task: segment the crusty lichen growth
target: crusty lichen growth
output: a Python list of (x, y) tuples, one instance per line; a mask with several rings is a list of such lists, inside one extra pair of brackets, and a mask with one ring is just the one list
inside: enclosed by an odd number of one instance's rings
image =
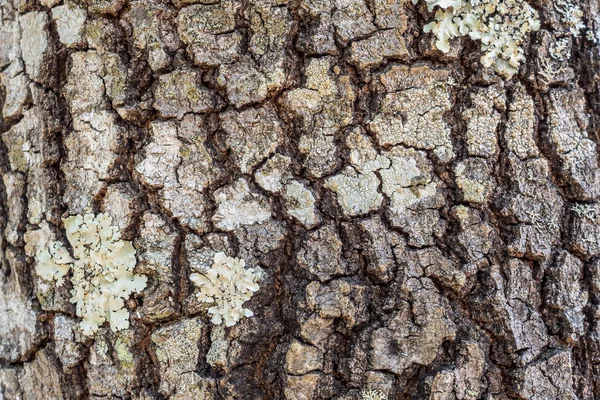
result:
[(361, 391), (361, 400), (387, 400), (387, 396), (383, 393), (381, 391), (370, 389), (366, 390)]
[(578, 203), (571, 206), (571, 210), (575, 212), (578, 216), (578, 217), (587, 219), (591, 221), (594, 221), (596, 217), (596, 211), (593, 205), (589, 204), (584, 204)]
[(90, 214), (71, 216), (63, 219), (67, 238), (73, 250), (72, 257), (61, 242), (53, 242), (47, 247), (37, 250), (37, 260), (36, 273), (44, 279), (49, 281), (56, 280), (58, 285), (62, 285), (64, 277), (71, 268), (73, 272), (71, 279), (73, 287), (71, 291), (71, 302), (76, 304), (76, 315), (84, 319), (80, 323), (83, 335), (92, 336), (104, 322), (108, 321), (113, 331), (129, 328), (129, 312), (124, 307), (124, 301), (133, 293), (141, 292), (146, 287), (147, 277), (132, 273), (136, 264), (135, 249), (130, 241), (121, 240), (118, 228), (112, 225), (112, 218), (106, 214)]
[(558, 39), (550, 44), (549, 51), (550, 57), (558, 61), (564, 61), (568, 59), (570, 54), (570, 46), (569, 39), (565, 38), (560, 38), (562, 39)]
[(246, 226), (267, 221), (271, 216), (271, 209), (264, 196), (251, 192), (248, 182), (245, 178), (240, 178), (232, 184), (214, 192), (214, 196), (217, 204), (217, 209), (213, 217), (213, 221), (217, 228), (227, 231), (232, 231), (242, 226)]
[(583, 12), (579, 6), (575, 4), (568, 0), (554, 0), (554, 8), (558, 14), (560, 20), (574, 37), (579, 37), (581, 31), (585, 29), (586, 27), (582, 20), (583, 16)]
[(215, 254), (212, 267), (202, 274), (192, 272), (190, 279), (200, 290), (197, 294), (198, 301), (215, 304), (208, 309), (208, 313), (212, 315), (211, 322), (219, 326), (224, 320), (227, 327), (235, 325), (241, 318), (254, 316), (250, 309), (243, 308), (243, 304), (250, 299), (260, 286), (256, 283), (257, 276), (254, 269), (245, 267), (245, 263), (243, 259), (228, 257), (223, 251)]
[(597, 44), (600, 43), (600, 31), (595, 32), (591, 29), (587, 29), (589, 30), (586, 33), (586, 39), (593, 44)]
[[(507, 78), (511, 78), (525, 59), (523, 45), (527, 34), (540, 28), (540, 23), (537, 11), (523, 0), (426, 0), (430, 13), (436, 6), (440, 6), (435, 15), (435, 20), (424, 26), (424, 31), (434, 33), (437, 39), (436, 47), (444, 53), (449, 52), (450, 48), (449, 40), (457, 37), (468, 36), (472, 39), (481, 41), (481, 49), (484, 53), (481, 58), (481, 63), (486, 67), (493, 67), (497, 73)], [(419, 0), (412, 0), (415, 4)]]

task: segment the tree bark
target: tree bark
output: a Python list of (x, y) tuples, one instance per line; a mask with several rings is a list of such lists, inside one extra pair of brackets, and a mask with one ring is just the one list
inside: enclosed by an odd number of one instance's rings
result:
[[(422, 28), (435, 14), (407, 0), (0, 0), (0, 170), (0, 247), (0, 399), (363, 399), (369, 389), (388, 399), (529, 399), (600, 399), (600, 169), (598, 163), (600, 132), (600, 33), (600, 2), (584, 0), (569, 6), (582, 8), (588, 37), (572, 35), (552, 0), (530, 2), (540, 15), (541, 29), (529, 36), (524, 46), (526, 60), (511, 80), (480, 64), (480, 42), (465, 38), (452, 40), (449, 53), (437, 51), (434, 37)], [(70, 249), (62, 217), (107, 213), (123, 238), (136, 248), (136, 273), (148, 277), (146, 289), (125, 301), (131, 327), (113, 332), (107, 322), (92, 336), (83, 336), (71, 295), (71, 271), (61, 286), (36, 274), (40, 249), (56, 239)], [(212, 324), (207, 304), (199, 301), (189, 275), (206, 272), (218, 251), (241, 259), (256, 272), (260, 288), (244, 306), (254, 313), (231, 327)]]

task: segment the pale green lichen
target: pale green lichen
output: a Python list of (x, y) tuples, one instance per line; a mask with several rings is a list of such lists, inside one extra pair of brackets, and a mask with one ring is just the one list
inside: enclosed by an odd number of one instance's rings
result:
[(132, 367), (134, 364), (134, 355), (130, 350), (131, 344), (129, 339), (123, 336), (119, 336), (116, 341), (114, 347), (117, 357), (123, 366)]
[(63, 282), (64, 277), (71, 268), (73, 272), (71, 279), (73, 287), (71, 291), (71, 302), (76, 304), (76, 314), (83, 319), (80, 324), (83, 334), (89, 336), (98, 330), (99, 326), (108, 321), (113, 331), (129, 328), (129, 312), (124, 307), (124, 302), (132, 293), (141, 292), (146, 286), (147, 278), (133, 273), (136, 263), (135, 250), (130, 241), (120, 240), (120, 233), (117, 227), (112, 226), (112, 218), (106, 214), (85, 214), (63, 218), (67, 238), (73, 250), (72, 257), (60, 242), (52, 242), (49, 246), (38, 249), (37, 257), (36, 273), (44, 279), (49, 281), (56, 280), (59, 287)]
[(254, 316), (250, 309), (243, 308), (243, 304), (250, 299), (260, 286), (256, 283), (257, 276), (254, 269), (250, 268), (246, 269), (244, 260), (237, 258), (227, 257), (223, 251), (215, 254), (212, 267), (203, 273), (191, 273), (190, 279), (200, 290), (197, 294), (198, 301), (215, 304), (208, 309), (208, 313), (212, 315), (211, 322), (216, 325), (220, 325), (224, 321), (227, 327), (235, 325), (241, 318)]
[[(435, 20), (424, 26), (424, 31), (434, 33), (437, 39), (436, 47), (444, 53), (450, 52), (450, 39), (466, 36), (481, 42), (482, 57), (480, 62), (486, 67), (494, 67), (495, 71), (506, 78), (512, 77), (525, 59), (523, 45), (527, 34), (540, 28), (540, 23), (537, 11), (523, 0), (426, 0), (430, 12), (436, 7), (440, 7), (435, 13)], [(412, 0), (415, 4), (419, 0)]]
[(36, 273), (44, 279), (48, 281), (57, 280), (57, 286), (62, 286), (64, 277), (68, 272), (73, 261), (70, 255), (61, 242), (55, 241), (49, 244), (48, 246), (41, 249), (37, 252), (37, 258)]

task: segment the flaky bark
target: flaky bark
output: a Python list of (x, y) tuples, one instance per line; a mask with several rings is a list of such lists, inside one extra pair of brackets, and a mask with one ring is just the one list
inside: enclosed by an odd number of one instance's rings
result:
[[(530, 37), (525, 50), (527, 61), (510, 81), (481, 66), (479, 44), (466, 38), (452, 41), (450, 52), (442, 54), (422, 28), (434, 15), (407, 0), (63, 0), (0, 0), (0, 80), (1, 132), (0, 399), (360, 399), (363, 390), (374, 389), (393, 399), (600, 399), (600, 169), (598, 163), (600, 132), (600, 47), (591, 40), (570, 36), (550, 0), (530, 2), (540, 13), (542, 28)], [(35, 274), (37, 248), (52, 239), (66, 243), (62, 216), (107, 212), (137, 250), (136, 273), (149, 277), (146, 289), (125, 303), (131, 315), (131, 328), (114, 333), (106, 323), (92, 338), (82, 335), (70, 296), (71, 283), (59, 286)], [(213, 325), (188, 276), (209, 268), (215, 251), (238, 257), (259, 271), (259, 290), (246, 305), (255, 315), (229, 328)], [(600, 2), (582, 0), (583, 20), (592, 33), (600, 31)], [(570, 47), (562, 60), (552, 56), (550, 47), (564, 37)]]

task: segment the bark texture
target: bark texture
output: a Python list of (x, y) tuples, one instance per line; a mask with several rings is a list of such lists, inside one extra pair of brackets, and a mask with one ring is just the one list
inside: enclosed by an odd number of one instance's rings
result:
[[(436, 50), (433, 35), (421, 33), (433, 14), (407, 0), (0, 0), (0, 172), (0, 399), (360, 399), (366, 389), (377, 390), (389, 399), (467, 400), (600, 399), (600, 87), (600, 47), (592, 41), (570, 36), (551, 0), (532, 1), (543, 27), (529, 38), (526, 48), (527, 61), (513, 79), (506, 81), (479, 63), (479, 43), (466, 39), (454, 40), (447, 55)], [(61, 216), (107, 212), (137, 250), (136, 273), (149, 277), (147, 288), (127, 302), (132, 327), (114, 334), (106, 324), (92, 339), (81, 334), (67, 279), (62, 287), (35, 274), (37, 247), (51, 239), (67, 243)], [(213, 325), (188, 276), (208, 269), (216, 251), (239, 257), (260, 272), (260, 289), (246, 305), (255, 315), (229, 328)], [(600, 31), (600, 2), (581, 0), (585, 23), (592, 32)], [(563, 59), (550, 52), (557, 42), (568, 46)]]

